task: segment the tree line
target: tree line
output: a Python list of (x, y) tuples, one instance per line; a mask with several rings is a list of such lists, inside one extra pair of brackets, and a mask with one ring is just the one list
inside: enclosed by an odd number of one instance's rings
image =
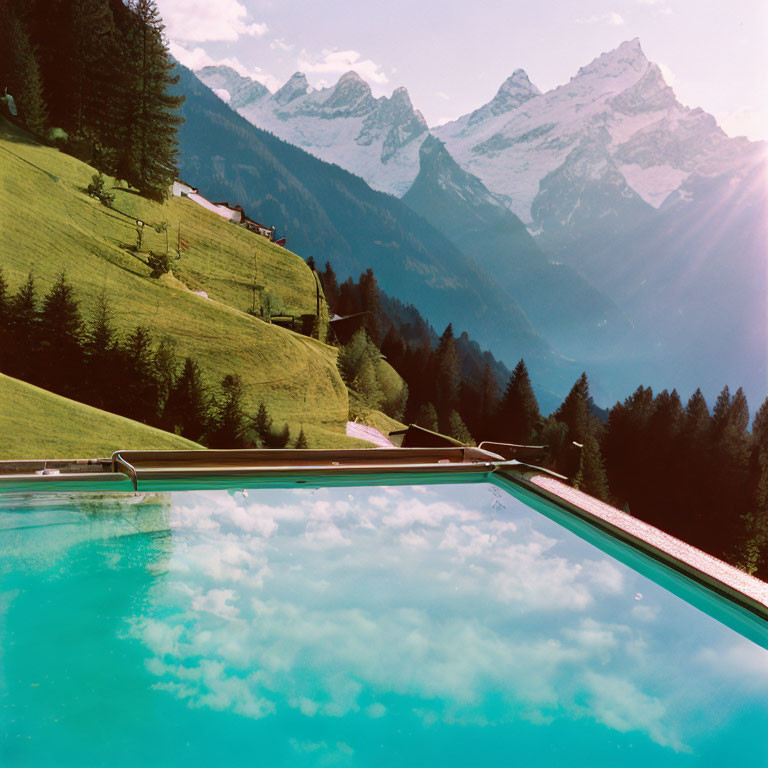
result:
[(399, 307), (378, 287), (372, 270), (339, 285), (330, 263), (319, 274), (330, 307), (342, 316), (366, 311), (361, 328), (338, 355), (343, 376), (354, 387), (372, 386), (363, 366), (350, 367), (350, 361), (360, 360), (362, 348), (370, 359), (382, 354), (407, 383), (408, 399), (399, 418), (470, 443), (487, 440), (548, 447), (541, 463), (570, 479), (573, 485), (748, 571), (768, 578), (768, 399), (760, 406), (751, 423), (747, 400), (741, 388), (732, 394), (726, 385), (711, 410), (699, 389), (684, 404), (675, 390), (656, 393), (643, 385), (604, 415), (593, 403), (586, 373), (582, 373), (558, 409), (545, 418), (541, 413), (525, 363), (522, 359), (509, 375), (503, 388), (499, 387), (499, 365), (488, 355), (478, 377), (479, 347), (470, 343), (461, 347), (450, 324), (439, 338), (413, 307)]
[[(215, 389), (209, 386), (198, 362), (192, 357), (179, 358), (174, 341), (168, 338), (155, 341), (148, 327), (141, 325), (124, 334), (117, 332), (107, 295), (101, 295), (87, 320), (83, 318), (75, 292), (62, 272), (49, 291), (40, 301), (33, 274), (11, 295), (7, 281), (0, 269), (0, 372), (86, 404), (177, 434), (211, 448), (285, 448), (292, 442), (288, 425), (276, 426), (263, 402), (253, 414), (247, 412), (245, 387), (237, 373), (225, 375)], [(307, 440), (303, 427), (291, 447), (307, 448)]]
[(170, 93), (179, 78), (172, 74), (173, 65), (168, 56), (164, 28), (154, 0), (5, 0), (0, 6), (0, 87), (6, 87), (18, 106), (18, 119), (40, 139), (54, 143), (104, 172), (127, 181), (142, 193), (159, 199), (165, 192), (176, 174), (176, 131), (182, 120), (176, 113), (184, 98)]
[[(347, 385), (362, 394), (372, 407), (380, 401), (382, 411), (395, 418), (446, 434), (469, 444), (480, 431), (482, 393), (484, 388), (498, 389), (498, 380), (509, 375), (507, 369), (488, 352), (482, 350), (464, 334), (456, 338), (450, 324), (439, 337), (414, 306), (403, 304), (380, 289), (372, 269), (365, 270), (356, 282), (350, 278), (339, 284), (331, 264), (327, 263), (318, 274), (331, 312), (344, 316), (361, 314), (360, 328), (339, 352), (339, 369)], [(400, 398), (395, 401), (387, 398), (375, 376), (375, 363), (382, 356), (405, 381), (406, 386)]]

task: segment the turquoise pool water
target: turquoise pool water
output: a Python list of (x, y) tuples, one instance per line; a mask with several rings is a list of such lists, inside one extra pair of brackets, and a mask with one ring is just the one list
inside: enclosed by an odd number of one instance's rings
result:
[[(184, 491), (128, 496), (19, 497), (0, 506), (0, 766), (647, 766), (768, 766), (768, 651), (657, 584), (667, 578), (658, 565), (635, 571), (514, 496), (490, 484)], [(713, 598), (708, 612), (717, 615), (719, 599)]]

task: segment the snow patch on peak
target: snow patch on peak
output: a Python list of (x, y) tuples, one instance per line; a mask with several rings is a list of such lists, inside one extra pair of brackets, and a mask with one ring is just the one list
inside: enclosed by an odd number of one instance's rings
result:
[(368, 83), (355, 71), (348, 71), (332, 86), (312, 89), (304, 74), (298, 72), (273, 96), (238, 110), (242, 116), (258, 127), (264, 129), (326, 161), (334, 163), (362, 177), (374, 188), (393, 194), (401, 195), (409, 188), (418, 172), (418, 154), (420, 145), (429, 130), (421, 112), (414, 109), (406, 88), (397, 88), (390, 97), (374, 97)]
[(232, 68), (226, 65), (211, 65), (196, 71), (197, 77), (217, 94), (223, 100), (236, 110), (269, 97), (271, 92), (261, 83), (251, 78), (240, 74)]
[(603, 53), (586, 66), (579, 69), (574, 79), (595, 75), (599, 77), (616, 77), (628, 72), (643, 73), (650, 63), (642, 49), (639, 38), (634, 38), (624, 42), (615, 49), (611, 51)]
[(501, 85), (493, 99), (487, 104), (470, 114), (466, 123), (471, 126), (481, 123), (489, 118), (495, 117), (511, 112), (530, 100), (541, 95), (541, 91), (531, 82), (526, 72), (522, 69), (517, 69)]

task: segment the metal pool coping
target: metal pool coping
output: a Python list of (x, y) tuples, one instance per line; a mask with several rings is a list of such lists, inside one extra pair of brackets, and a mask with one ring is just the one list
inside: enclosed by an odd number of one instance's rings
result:
[(0, 462), (0, 497), (5, 493), (120, 491), (162, 490), (164, 485), (185, 482), (192, 488), (227, 488), (247, 480), (264, 487), (289, 487), (295, 484), (362, 484), (373, 481), (395, 484), (426, 482), (489, 482), (547, 502), (568, 515), (568, 520), (593, 529), (662, 564), (768, 622), (768, 584), (664, 532), (565, 484), (561, 476), (477, 447), (450, 447), (438, 448), (383, 448), (340, 450), (277, 450), (117, 451), (108, 459)]

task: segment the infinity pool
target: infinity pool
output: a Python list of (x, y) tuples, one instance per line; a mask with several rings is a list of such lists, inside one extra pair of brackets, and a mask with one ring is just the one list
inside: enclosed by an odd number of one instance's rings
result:
[(0, 505), (0, 762), (2, 766), (585, 766), (767, 766), (768, 650), (725, 625), (733, 608), (651, 561), (582, 539), (530, 502), (488, 483), (160, 492), (141, 496), (80, 494), (19, 496)]

